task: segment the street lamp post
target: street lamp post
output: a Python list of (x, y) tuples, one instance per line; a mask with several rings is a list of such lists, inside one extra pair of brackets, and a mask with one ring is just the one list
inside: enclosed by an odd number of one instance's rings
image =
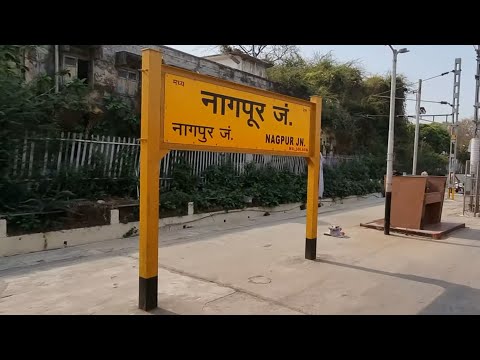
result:
[(394, 136), (395, 101), (396, 89), (396, 76), (397, 56), (401, 53), (406, 53), (410, 50), (404, 48), (397, 50), (390, 45), (388, 45), (391, 49), (393, 53), (392, 75), (391, 80), (390, 110), (389, 123), (388, 143), (387, 158), (387, 164), (385, 194), (385, 207), (384, 230), (384, 235), (389, 235), (390, 229), (391, 199), (392, 193), (393, 158)]
[(414, 139), (413, 166), (412, 169), (412, 175), (416, 175), (417, 165), (417, 157), (418, 143), (419, 131), (419, 127), (421, 108), (421, 93), (422, 81), (420, 78), (419, 80), (417, 92), (416, 114), (415, 136)]

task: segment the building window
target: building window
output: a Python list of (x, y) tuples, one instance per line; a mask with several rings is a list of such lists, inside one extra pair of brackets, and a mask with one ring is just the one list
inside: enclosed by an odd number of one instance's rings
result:
[(68, 82), (72, 80), (77, 78), (77, 58), (72, 57), (68, 56), (64, 56), (63, 69), (66, 73), (63, 78), (64, 78), (64, 82)]
[(64, 82), (68, 82), (74, 79), (84, 79), (84, 83), (88, 85), (89, 73), (89, 61), (80, 59), (70, 56), (64, 56), (63, 66), (63, 70), (67, 72), (64, 76)]
[(138, 88), (138, 72), (136, 71), (123, 69), (119, 69), (118, 71), (117, 88), (117, 92), (120, 94), (130, 96), (135, 96)]

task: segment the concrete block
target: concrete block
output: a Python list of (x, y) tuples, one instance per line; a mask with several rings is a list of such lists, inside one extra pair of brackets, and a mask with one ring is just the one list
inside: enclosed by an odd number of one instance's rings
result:
[(0, 244), (0, 257), (21, 254), (46, 250), (50, 250), (79, 245), (109, 240), (120, 239), (134, 226), (139, 227), (138, 222), (133, 222), (135, 223), (98, 226), (92, 227), (66, 230), (6, 237), (1, 239)]
[(193, 202), (189, 202), (188, 205), (188, 215), (193, 215), (194, 213), (194, 204)]
[(7, 223), (6, 219), (0, 219), (0, 238), (2, 237), (6, 237), (7, 235)]
[(117, 209), (112, 209), (114, 210), (110, 210), (110, 223), (111, 225), (118, 224), (120, 223), (119, 218), (119, 210)]

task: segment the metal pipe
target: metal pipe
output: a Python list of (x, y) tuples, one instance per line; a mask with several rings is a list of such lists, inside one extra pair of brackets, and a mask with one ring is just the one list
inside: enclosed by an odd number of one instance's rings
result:
[(476, 176), (475, 193), (475, 202), (474, 209), (475, 209), (474, 213), (474, 217), (477, 217), (477, 215), (479, 211), (479, 194), (480, 188), (479, 175), (480, 166), (477, 166), (476, 171), (475, 178)]
[(59, 91), (59, 45), (54, 45), (55, 49), (55, 92), (58, 93)]
[(465, 172), (463, 186), (463, 209), (462, 214), (464, 217), (465, 213), (465, 206), (467, 182), (467, 173), (468, 165), (469, 161), (467, 160), (465, 164)]

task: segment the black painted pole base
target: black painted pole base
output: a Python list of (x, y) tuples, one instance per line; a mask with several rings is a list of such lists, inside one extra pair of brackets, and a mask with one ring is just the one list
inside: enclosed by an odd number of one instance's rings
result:
[(305, 259), (312, 260), (316, 260), (316, 252), (317, 242), (317, 238), (311, 239), (306, 238), (305, 249)]
[(158, 276), (146, 279), (139, 276), (139, 308), (145, 311), (149, 311), (157, 308), (158, 304), (158, 298), (157, 294), (158, 290)]
[(390, 192), (386, 192), (385, 197), (385, 209), (384, 228), (384, 233), (385, 235), (389, 235), (390, 233), (390, 223), (391, 207), (391, 203), (392, 193)]

